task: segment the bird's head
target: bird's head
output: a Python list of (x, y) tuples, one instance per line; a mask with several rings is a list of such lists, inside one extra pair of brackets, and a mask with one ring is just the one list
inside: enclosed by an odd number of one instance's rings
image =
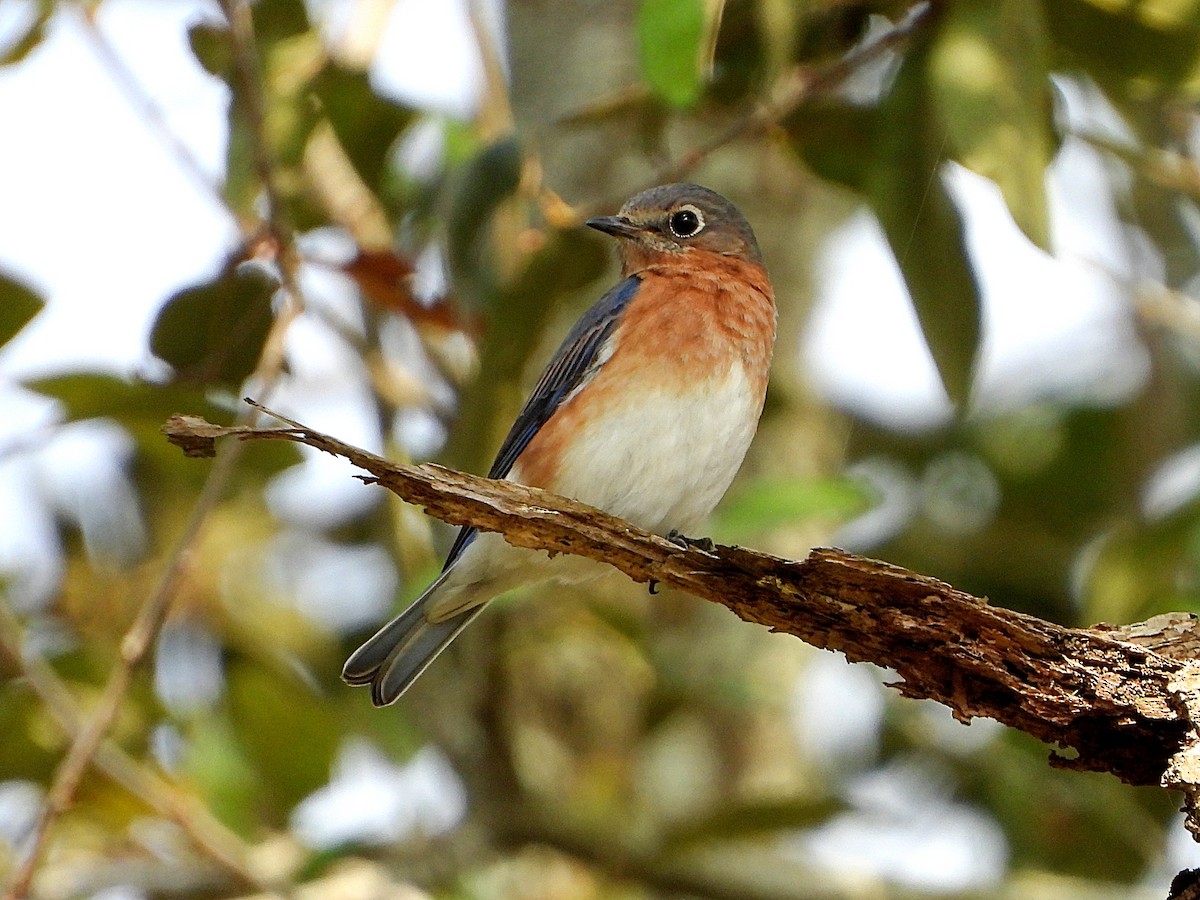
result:
[(701, 251), (734, 257), (761, 265), (761, 254), (751, 227), (737, 208), (718, 193), (699, 185), (682, 183), (662, 185), (637, 194), (624, 205), (618, 214), (588, 219), (587, 226), (618, 237), (624, 273), (630, 274), (664, 259)]

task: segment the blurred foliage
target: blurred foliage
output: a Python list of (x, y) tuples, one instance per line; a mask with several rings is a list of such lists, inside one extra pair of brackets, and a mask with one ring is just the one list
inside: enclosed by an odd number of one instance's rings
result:
[(0, 273), (0, 344), (7, 343), (42, 309), (43, 301), (33, 289), (13, 278)]
[[(289, 253), (299, 253), (307, 305), (291, 326), (324, 343), (294, 343), (272, 389), (305, 422), (328, 386), (304, 374), (315, 345), (336, 356), (348, 389), (384, 450), (484, 470), (532, 378), (575, 317), (613, 281), (609, 246), (577, 225), (673, 171), (726, 192), (756, 225), (780, 300), (780, 344), (767, 412), (745, 470), (712, 525), (714, 536), (798, 558), (808, 546), (858, 535), (854, 546), (1006, 605), (1065, 622), (1132, 621), (1169, 609), (1200, 609), (1200, 504), (1185, 462), (1200, 448), (1196, 116), (1200, 76), (1200, 3), (1087, 0), (949, 0), (939, 3), (749, 0), (510, 0), (500, 41), (508, 68), (487, 65), (480, 107), (463, 120), (407, 107), (382, 91), (369, 70), (389, 3), (334, 3), (360, 31), (340, 43), (302, 0), (257, 0), (251, 60), (216, 13), (190, 25), (187, 43), (199, 66), (228, 89), (228, 133), (219, 194), (242, 234), (220, 270), (163, 298), (147, 347), (167, 366), (127, 376), (77, 370), (20, 386), (55, 403), (57, 425), (0, 449), (0, 466), (20, 466), (54, 537), (48, 589), (23, 582), (18, 564), (0, 589), (24, 642), (0, 628), (0, 873), (14, 866), (22, 798), (46, 788), (67, 745), (55, 691), (64, 685), (85, 709), (94, 702), (136, 612), (166, 569), (178, 566), (172, 611), (148, 672), (137, 672), (111, 732), (111, 748), (191, 802), (166, 805), (96, 768), (56, 827), (38, 885), (43, 897), (86, 896), (116, 883), (145, 896), (237, 896), (251, 889), (212, 863), (203, 835), (224, 835), (261, 881), (286, 876), (324, 897), (407, 896), (405, 885), (453, 898), (916, 897), (936, 884), (970, 897), (1164, 897), (1172, 801), (1159, 793), (1046, 766), (1047, 747), (890, 696), (870, 670), (842, 668), (823, 707), (814, 693), (828, 658), (679, 595), (650, 598), (616, 578), (587, 593), (548, 589), (496, 603), (392, 710), (377, 711), (337, 678), (342, 659), (379, 621), (422, 588), (451, 532), (365, 488), (287, 499), (315, 462), (284, 445), (246, 448), (191, 546), (174, 547), (214, 470), (169, 448), (157, 430), (176, 411), (232, 419), (242, 392), (263, 390), (263, 349), (278, 319)], [(1114, 280), (1147, 360), (1144, 382), (1116, 399), (1051, 394), (1014, 404), (986, 403), (977, 380), (984, 331), (979, 269), (947, 171), (960, 165), (994, 181), (1015, 224), (1034, 247), (1055, 248), (1046, 181), (1066, 143), (1090, 147), (1104, 163), (1127, 244), (1149, 259), (1142, 284)], [(815, 397), (796, 351), (812, 304), (816, 247), (860, 208), (879, 221), (955, 414), (938, 426), (900, 431)], [(950, 811), (987, 823), (998, 863), (944, 882), (873, 850), (829, 859), (812, 842), (869, 825), (878, 849), (900, 833), (919, 860), (925, 822)], [(103, 31), (106, 3), (28, 2), (0, 45), (6, 77), (19, 77), (59, 16), (90, 15)], [(0, 345), (16, 339), (44, 301), (13, 272), (0, 274)], [(68, 478), (54, 443), (91, 428), (107, 436), (85, 478)], [(1119, 123), (1118, 135), (1081, 125), (1064, 110), (1069, 89)], [(134, 560), (98, 552), (107, 529), (144, 533)], [(897, 22), (912, 32), (876, 54), (861, 49)], [(432, 256), (450, 277), (418, 291)]]
[(643, 75), (655, 93), (670, 105), (686, 108), (694, 105), (703, 93), (705, 80), (711, 66), (711, 54), (722, 4), (698, 0), (643, 0), (638, 15), (639, 56)]
[(178, 380), (237, 388), (254, 372), (271, 324), (270, 302), (278, 283), (270, 274), (254, 267), (231, 265), (214, 280), (180, 291), (168, 299), (154, 323), (150, 345), (154, 354), (171, 365)]

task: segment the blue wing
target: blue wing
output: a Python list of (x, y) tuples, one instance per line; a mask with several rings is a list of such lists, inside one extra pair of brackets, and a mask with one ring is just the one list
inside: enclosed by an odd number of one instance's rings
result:
[[(612, 288), (584, 313), (566, 337), (548, 366), (543, 372), (506, 436), (488, 474), (488, 478), (503, 478), (508, 474), (519, 455), (568, 395), (589, 376), (594, 366), (598, 352), (614, 329), (625, 309), (636, 294), (640, 285), (640, 277), (630, 275)], [(448, 569), (474, 537), (476, 529), (465, 525), (459, 532), (446, 560), (443, 570)]]

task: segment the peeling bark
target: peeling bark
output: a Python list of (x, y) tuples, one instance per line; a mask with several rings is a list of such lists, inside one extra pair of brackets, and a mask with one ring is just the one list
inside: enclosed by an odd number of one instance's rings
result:
[(1050, 758), (1055, 766), (1112, 773), (1130, 784), (1157, 784), (1184, 791), (1192, 834), (1200, 836), (1195, 803), (1200, 791), (1200, 663), (1191, 661), (1200, 645), (1200, 627), (1189, 613), (1167, 614), (1136, 625), (1073, 629), (996, 606), (935, 579), (836, 549), (817, 549), (798, 562), (738, 547), (684, 548), (588, 506), (534, 488), (476, 477), (434, 465), (401, 466), (271, 413), (291, 428), (218, 427), (195, 417), (176, 416), (163, 427), (169, 439), (194, 456), (213, 456), (216, 437), (296, 441), (342, 457), (369, 473), (361, 480), (381, 485), (446, 522), (500, 532), (515, 546), (575, 554), (608, 563), (638, 582), (657, 581), (723, 605), (743, 619), (863, 661), (893, 669), (901, 678), (895, 685), (906, 696), (937, 700), (965, 722), (978, 715), (995, 719), (1063, 749)]

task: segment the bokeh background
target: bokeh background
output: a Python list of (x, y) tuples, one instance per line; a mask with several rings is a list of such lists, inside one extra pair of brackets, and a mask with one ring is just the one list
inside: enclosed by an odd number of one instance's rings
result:
[[(1130, 621), (1200, 605), (1200, 308), (1198, 304), (1200, 1), (952, 0), (930, 4), (841, 0), (0, 0), (0, 877), (31, 875), (37, 897), (229, 897), (280, 891), (313, 898), (1164, 898), (1174, 871), (1200, 861), (1166, 794), (1047, 766), (1048, 747), (986, 721), (958, 724), (938, 705), (898, 699), (885, 672), (773, 635), (684, 594), (651, 596), (618, 578), (593, 591), (529, 590), (494, 605), (395, 707), (379, 711), (337, 679), (344, 656), (431, 577), (453, 533), (326, 459), (289, 446), (225, 446), (217, 462), (187, 460), (158, 433), (173, 412), (245, 421), (247, 393), (316, 428), (400, 460), (432, 459), (482, 473), (535, 375), (573, 320), (616, 278), (611, 245), (579, 224), (661, 180), (699, 180), (732, 198), (756, 227), (780, 300), (779, 339), (768, 405), (755, 446), (710, 533), (792, 558), (830, 542), (939, 577), (994, 602), (1069, 624)], [(92, 716), (104, 735), (73, 783), (61, 761)]]

